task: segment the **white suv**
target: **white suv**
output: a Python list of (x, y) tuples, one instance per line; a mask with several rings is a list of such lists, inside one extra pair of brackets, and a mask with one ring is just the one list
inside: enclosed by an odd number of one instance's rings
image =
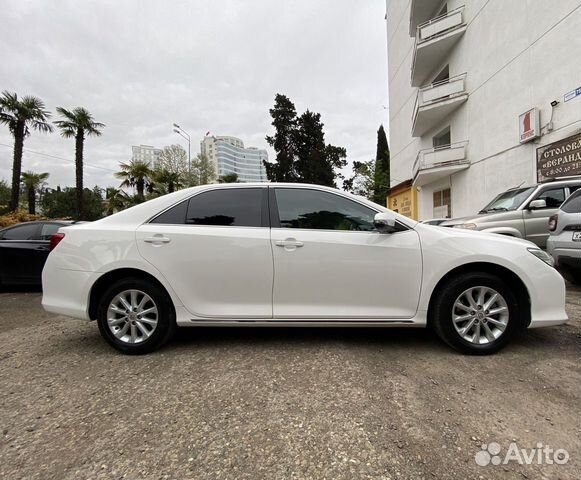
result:
[(549, 224), (550, 236), (547, 243), (547, 248), (554, 258), (557, 268), (568, 278), (577, 284), (581, 284), (581, 190), (578, 190), (565, 201), (557, 213), (550, 217)]

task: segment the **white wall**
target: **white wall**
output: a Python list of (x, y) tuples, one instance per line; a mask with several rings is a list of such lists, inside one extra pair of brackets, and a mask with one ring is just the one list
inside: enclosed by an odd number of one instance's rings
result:
[[(456, 174), (442, 182), (452, 185), (452, 216), (462, 216), (475, 213), (494, 196), (506, 189), (523, 183), (530, 184), (536, 181), (536, 148), (565, 137), (581, 129), (581, 96), (563, 104), (563, 94), (581, 85), (581, 7), (568, 16), (579, 4), (579, 0), (539, 1), (535, 0), (501, 1), (468, 0), (448, 2), (448, 11), (464, 4), (467, 29), (444, 63), (434, 70), (433, 77), (448, 62), (451, 76), (465, 72), (469, 99), (444, 122), (417, 140), (411, 137), (412, 115), (417, 89), (410, 87), (410, 74), (413, 55), (413, 38), (409, 36), (409, 10), (411, 2), (390, 0), (388, 4), (388, 35), (390, 122), (389, 130), (392, 159), (393, 184), (411, 177), (413, 163), (419, 150), (431, 147), (433, 134), (450, 124), (452, 142), (468, 140), (468, 157), (472, 163), (469, 169)], [(518, 135), (518, 115), (533, 107), (541, 109), (541, 126), (549, 121), (552, 99), (561, 102), (554, 110), (553, 132), (544, 131), (541, 139), (519, 146)], [(432, 217), (432, 193), (436, 187), (430, 185), (423, 188), (419, 195), (420, 219)], [(394, 23), (399, 15), (403, 16), (400, 24)]]

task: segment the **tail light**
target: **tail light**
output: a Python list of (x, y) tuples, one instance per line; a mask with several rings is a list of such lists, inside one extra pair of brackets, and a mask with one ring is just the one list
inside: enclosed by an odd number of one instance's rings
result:
[(64, 233), (59, 233), (52, 235), (50, 239), (50, 249), (51, 251), (55, 249), (60, 242), (64, 239), (65, 235)]
[(558, 222), (558, 216), (559, 215), (555, 214), (550, 217), (548, 222), (549, 230), (551, 232), (556, 230)]

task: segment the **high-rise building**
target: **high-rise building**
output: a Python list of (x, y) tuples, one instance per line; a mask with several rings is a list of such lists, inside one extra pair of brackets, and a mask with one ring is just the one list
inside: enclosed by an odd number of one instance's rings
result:
[(214, 165), (218, 176), (234, 173), (238, 175), (239, 182), (263, 182), (267, 181), (266, 173), (263, 162), (268, 160), (268, 155), (266, 150), (252, 147), (245, 148), (243, 141), (235, 137), (225, 136), (206, 136), (200, 143), (201, 153), (206, 155)]
[(162, 150), (148, 145), (140, 145), (138, 146), (132, 146), (132, 160), (137, 161), (144, 161), (149, 163), (152, 167), (156, 164), (158, 160)]
[(581, 7), (578, 0), (543, 1), (411, 0), (387, 0), (387, 24), (390, 140), (392, 192), (389, 202), (390, 209), (419, 202), (419, 219), (450, 216), (457, 217), (476, 213), (499, 193), (512, 187), (534, 184), (552, 177), (581, 174), (581, 39)]

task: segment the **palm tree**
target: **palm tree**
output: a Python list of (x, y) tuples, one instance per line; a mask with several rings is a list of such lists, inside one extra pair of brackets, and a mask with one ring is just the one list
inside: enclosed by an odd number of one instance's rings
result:
[(238, 183), (238, 175), (235, 173), (229, 173), (221, 175), (218, 179), (218, 183)]
[(89, 111), (82, 107), (78, 107), (70, 111), (58, 106), (57, 111), (64, 119), (53, 122), (61, 131), (61, 135), (66, 138), (75, 138), (75, 156), (76, 178), (76, 203), (77, 219), (82, 219), (83, 213), (83, 155), (85, 135), (92, 136), (99, 136), (103, 133), (99, 130), (105, 127), (104, 123), (95, 122)]
[(163, 168), (161, 169), (156, 169), (153, 173), (154, 189), (157, 193), (162, 195), (167, 193), (171, 193), (178, 189), (183, 188), (183, 183), (182, 176), (179, 172), (171, 171), (168, 169)]
[(114, 187), (108, 187), (106, 190), (106, 207), (107, 215), (111, 215), (126, 208), (131, 205), (132, 199), (123, 191)]
[(3, 91), (0, 97), (0, 123), (7, 125), (14, 138), (14, 149), (10, 211), (17, 211), (19, 203), (20, 185), (24, 139), (30, 135), (31, 129), (44, 133), (48, 133), (52, 131), (52, 127), (48, 122), (50, 114), (45, 108), (44, 102), (39, 98), (32, 96), (24, 96), (19, 100), (17, 94)]
[(115, 177), (123, 180), (119, 187), (128, 187), (135, 188), (137, 192), (137, 196), (142, 202), (144, 199), (145, 190), (152, 191), (153, 183), (152, 177), (153, 173), (148, 162), (137, 160), (132, 160), (127, 163), (120, 163), (121, 170), (115, 173)]
[(49, 173), (35, 173), (31, 171), (26, 172), (22, 173), (22, 182), (24, 186), (27, 193), (29, 213), (33, 215), (36, 214), (36, 194), (39, 189), (49, 177)]

